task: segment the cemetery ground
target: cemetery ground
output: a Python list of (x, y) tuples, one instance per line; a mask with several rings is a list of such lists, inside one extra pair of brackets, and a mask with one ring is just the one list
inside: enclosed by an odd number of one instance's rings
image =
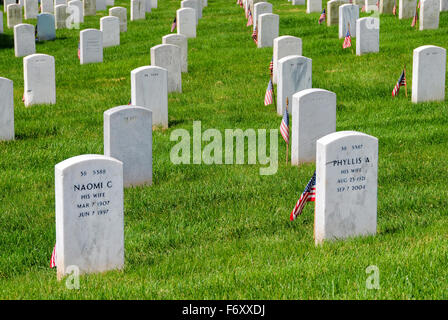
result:
[[(430, 44), (448, 48), (448, 12), (441, 12), (439, 30), (418, 31), (410, 27), (411, 19), (401, 20), (389, 14), (380, 17), (380, 53), (357, 57), (350, 49), (343, 50), (336, 26), (329, 27), (317, 23), (320, 13), (305, 14), (305, 6), (293, 6), (287, 1), (273, 0), (274, 12), (280, 15), (280, 35), (293, 35), (303, 39), (303, 55), (313, 60), (313, 87), (326, 89), (337, 93), (337, 130), (360, 131), (379, 138), (378, 195), (378, 232), (376, 236), (358, 238), (315, 246), (313, 239), (313, 204), (308, 204), (301, 216), (291, 223), (288, 216), (315, 169), (315, 164), (297, 166), (285, 165), (285, 144), (279, 134), (279, 168), (275, 175), (259, 176), (260, 165), (173, 165), (170, 160), (170, 150), (177, 143), (170, 141), (170, 132), (181, 127), (192, 131), (193, 121), (201, 121), (203, 129), (278, 129), (281, 120), (273, 105), (265, 107), (262, 102), (269, 79), (268, 68), (273, 48), (257, 49), (251, 38), (252, 29), (246, 26), (244, 11), (232, 1), (210, 0), (197, 29), (197, 38), (189, 39), (188, 72), (182, 74), (183, 93), (169, 93), (169, 129), (153, 131), (153, 186), (124, 189), (125, 270), (80, 276), (80, 290), (67, 290), (64, 281), (56, 281), (56, 270), (48, 268), (55, 238), (54, 165), (78, 154), (103, 154), (103, 112), (113, 107), (128, 104), (130, 97), (130, 71), (150, 63), (150, 48), (162, 42), (162, 36), (168, 34), (180, 1), (160, 0), (157, 8), (144, 20), (128, 22), (128, 31), (121, 34), (121, 45), (104, 49), (104, 63), (80, 65), (76, 55), (80, 30), (57, 30), (57, 40), (37, 44), (36, 51), (54, 56), (56, 64), (57, 105), (23, 106), (23, 59), (14, 57), (12, 30), (5, 27), (5, 34), (0, 34), (0, 75), (14, 81), (15, 124), (16, 140), (0, 144), (0, 299), (448, 299), (448, 169), (448, 108), (446, 102), (412, 104), (410, 100), (412, 81), (412, 50), (420, 46)], [(406, 63), (409, 99), (403, 86), (397, 99), (391, 98), (391, 92)], [(380, 289), (368, 289), (366, 267), (376, 265), (380, 273)], [(99, 18), (108, 14), (104, 11), (87, 18), (80, 28), (99, 28)], [(123, 6), (130, 10), (128, 1), (118, 0), (114, 4)]]

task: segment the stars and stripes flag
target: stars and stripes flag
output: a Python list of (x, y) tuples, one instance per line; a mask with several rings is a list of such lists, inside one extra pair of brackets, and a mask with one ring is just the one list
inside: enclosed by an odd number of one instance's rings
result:
[(258, 41), (257, 42), (258, 38), (257, 40), (257, 28), (254, 28), (252, 35), (252, 38), (254, 41), (256, 45)]
[(344, 49), (346, 48), (351, 47), (351, 37), (349, 29), (348, 29), (343, 43), (343, 47)]
[(268, 85), (267, 89), (265, 94), (264, 103), (265, 106), (269, 105), (273, 103), (273, 88), (272, 79), (270, 79)]
[(401, 75), (396, 84), (392, 92), (392, 96), (394, 97), (398, 95), (399, 91), (401, 86), (405, 86), (407, 85), (406, 80), (405, 70), (403, 70)]
[(287, 108), (285, 108), (285, 109), (280, 127), (280, 132), (282, 136), (286, 143), (287, 144), (289, 144), (289, 116)]
[(396, 14), (397, 5), (396, 0), (395, 0), (393, 10), (393, 15), (397, 15)]
[(253, 25), (253, 20), (252, 15), (250, 9), (248, 11), (248, 19), (246, 27), (247, 25), (247, 27)]
[(304, 207), (308, 201), (313, 202), (315, 201), (316, 189), (316, 173), (315, 171), (312, 177), (308, 183), (300, 197), (290, 215), (290, 221), (294, 221), (296, 217), (301, 214)]
[(324, 21), (326, 20), (326, 13), (325, 8), (324, 8), (319, 18), (318, 23), (320, 24)]
[(173, 32), (176, 28), (177, 24), (176, 19), (176, 17), (175, 17), (171, 26), (171, 32)]
[(415, 11), (415, 14), (412, 21), (411, 26), (412, 27), (416, 26), (417, 25), (418, 17), (418, 11), (420, 8), (420, 3), (419, 1)]
[(50, 268), (52, 268), (56, 267), (56, 243), (53, 249), (50, 261)]
[(366, 7), (367, 6), (363, 5), (361, 11), (361, 12), (365, 12), (366, 11)]
[(273, 56), (272, 58), (269, 65), (270, 74), (272, 77), (273, 73)]
[(78, 45), (77, 56), (80, 61), (80, 42), (78, 42)]

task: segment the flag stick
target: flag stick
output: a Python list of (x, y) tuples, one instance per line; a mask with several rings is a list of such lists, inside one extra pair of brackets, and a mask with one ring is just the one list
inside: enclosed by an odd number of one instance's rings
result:
[[(288, 142), (286, 144), (286, 166), (288, 163), (288, 158), (289, 142), (289, 136), (288, 138)], [(286, 97), (286, 111), (288, 111), (288, 107), (289, 101), (288, 97)]]
[(277, 110), (276, 96), (275, 91), (274, 85), (273, 82), (273, 76), (271, 73), (270, 78), (272, 85), (273, 98), (275, 109)]

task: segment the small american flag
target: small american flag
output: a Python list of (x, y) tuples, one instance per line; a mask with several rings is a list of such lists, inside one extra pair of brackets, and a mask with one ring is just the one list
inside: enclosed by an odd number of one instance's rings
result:
[(253, 25), (253, 20), (252, 15), (250, 9), (248, 11), (248, 19), (246, 27), (247, 25), (247, 27)]
[(77, 56), (80, 61), (80, 43), (78, 42)]
[(324, 8), (319, 18), (318, 23), (320, 24), (324, 21), (326, 20), (326, 13), (325, 8)]
[(398, 95), (399, 91), (401, 86), (405, 86), (407, 85), (406, 81), (405, 70), (403, 70), (401, 75), (396, 84), (392, 92), (392, 96), (394, 97)]
[(303, 209), (305, 205), (308, 201), (313, 202), (315, 201), (316, 189), (316, 173), (315, 171), (312, 177), (308, 183), (296, 204), (290, 215), (290, 219), (291, 221), (295, 220), (296, 217), (301, 214)]
[(272, 79), (270, 79), (268, 85), (267, 89), (265, 94), (264, 103), (265, 106), (269, 105), (273, 103), (273, 88)]
[(343, 43), (343, 47), (344, 49), (350, 47), (351, 47), (351, 37), (350, 32), (348, 29)]
[(252, 39), (254, 40), (255, 44), (257, 44), (257, 28), (254, 28), (252, 35)]
[(414, 17), (413, 18), (411, 25), (411, 27), (413, 27), (417, 25), (418, 17), (418, 11), (420, 7), (420, 2), (419, 2), (416, 8)]
[(56, 243), (53, 249), (50, 261), (50, 268), (52, 268), (56, 267)]
[(396, 0), (395, 0), (393, 10), (393, 15), (396, 15), (396, 9), (397, 7)]
[(365, 12), (366, 10), (365, 4), (364, 6), (363, 4), (361, 11), (361, 12)]
[(171, 26), (171, 32), (173, 32), (176, 28), (177, 22), (176, 21), (176, 17), (175, 17)]
[(270, 74), (272, 77), (273, 73), (273, 56), (272, 58), (269, 65)]
[(285, 109), (280, 127), (280, 132), (283, 138), (288, 145), (289, 141), (289, 116), (287, 108), (285, 108)]

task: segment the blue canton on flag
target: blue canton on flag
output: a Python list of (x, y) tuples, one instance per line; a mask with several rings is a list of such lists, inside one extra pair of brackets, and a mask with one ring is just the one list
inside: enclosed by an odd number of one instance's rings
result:
[(283, 138), (288, 145), (289, 142), (289, 115), (287, 109), (285, 109), (280, 127), (280, 132)]

